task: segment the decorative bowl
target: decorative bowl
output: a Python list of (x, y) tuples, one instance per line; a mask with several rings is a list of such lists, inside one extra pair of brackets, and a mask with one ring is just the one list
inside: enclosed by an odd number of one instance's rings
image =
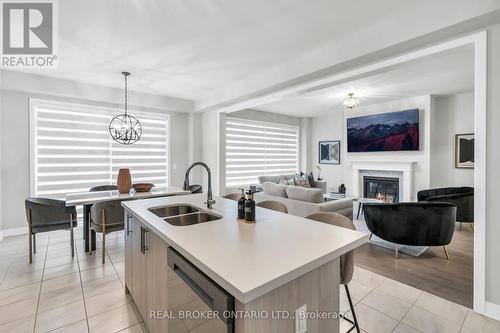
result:
[(136, 192), (149, 192), (154, 186), (154, 184), (150, 183), (137, 183), (133, 184), (133, 187)]

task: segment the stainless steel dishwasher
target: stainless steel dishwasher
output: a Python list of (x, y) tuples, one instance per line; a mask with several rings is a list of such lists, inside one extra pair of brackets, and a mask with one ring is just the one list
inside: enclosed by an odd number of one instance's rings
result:
[(178, 326), (182, 324), (190, 331), (208, 333), (234, 333), (234, 318), (235, 298), (174, 249), (170, 246), (167, 250), (167, 255), (168, 265), (172, 271), (169, 277), (172, 281), (169, 285), (169, 294), (172, 302), (177, 303), (172, 305), (177, 321)]

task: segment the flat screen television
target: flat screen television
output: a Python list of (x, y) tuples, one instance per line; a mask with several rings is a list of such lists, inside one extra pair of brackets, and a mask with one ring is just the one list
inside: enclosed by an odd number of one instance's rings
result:
[(347, 119), (347, 144), (348, 152), (369, 152), (392, 151), (419, 151), (419, 109), (412, 109), (403, 111), (377, 114), (350, 118)]

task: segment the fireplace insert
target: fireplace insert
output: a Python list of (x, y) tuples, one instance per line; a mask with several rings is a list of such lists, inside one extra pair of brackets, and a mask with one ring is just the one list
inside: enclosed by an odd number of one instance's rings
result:
[(375, 198), (387, 203), (399, 203), (399, 178), (381, 177), (376, 177), (366, 176), (363, 178), (364, 182), (364, 198)]

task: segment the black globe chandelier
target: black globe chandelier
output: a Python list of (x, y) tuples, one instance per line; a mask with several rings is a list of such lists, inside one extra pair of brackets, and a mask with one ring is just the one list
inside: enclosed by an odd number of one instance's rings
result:
[(130, 145), (138, 141), (142, 134), (142, 127), (138, 119), (128, 114), (128, 102), (127, 97), (128, 92), (127, 81), (127, 77), (132, 74), (128, 72), (123, 72), (121, 73), (124, 77), (125, 81), (125, 112), (114, 117), (111, 121), (109, 125), (109, 132), (114, 141), (124, 145)]

